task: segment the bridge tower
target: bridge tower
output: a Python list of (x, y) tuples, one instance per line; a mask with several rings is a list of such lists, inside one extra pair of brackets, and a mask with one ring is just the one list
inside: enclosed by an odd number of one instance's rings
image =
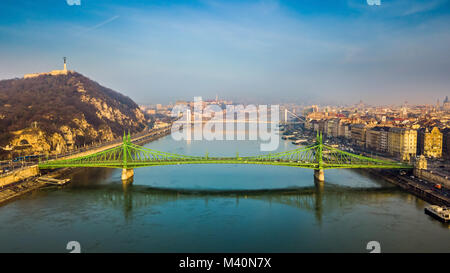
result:
[(131, 141), (131, 138), (129, 130), (128, 132), (128, 136), (125, 135), (125, 132), (124, 132), (122, 148), (123, 148), (123, 165), (122, 174), (121, 178), (124, 183), (128, 181), (133, 178), (134, 174), (134, 170), (132, 168), (128, 168), (127, 164), (128, 152), (128, 145)]
[(315, 180), (319, 182), (319, 183), (324, 182), (324, 178), (323, 159), (323, 148), (322, 137), (322, 133), (317, 132), (317, 137), (316, 142), (318, 146), (316, 153), (316, 159), (318, 166), (315, 170), (314, 168), (314, 176)]

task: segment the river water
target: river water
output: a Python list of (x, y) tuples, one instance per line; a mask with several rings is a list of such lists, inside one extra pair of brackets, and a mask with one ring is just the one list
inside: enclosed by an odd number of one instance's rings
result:
[[(423, 210), (427, 203), (381, 180), (356, 170), (326, 170), (324, 187), (315, 187), (312, 170), (288, 167), (257, 165), (178, 165), (140, 168), (136, 169), (133, 184), (123, 185), (120, 179), (121, 171), (109, 169), (83, 169), (71, 175), (72, 183), (64, 188), (49, 188), (32, 193), (0, 207), (0, 252), (68, 252), (65, 245), (70, 241), (79, 241), (82, 252), (368, 252), (366, 248), (368, 241), (379, 241), (382, 252), (450, 252), (450, 227), (424, 214)], [(259, 153), (259, 141), (175, 141), (170, 135), (144, 146), (157, 150), (190, 155), (235, 156), (237, 151), (242, 156)], [(291, 150), (299, 147), (281, 139), (278, 151)]]

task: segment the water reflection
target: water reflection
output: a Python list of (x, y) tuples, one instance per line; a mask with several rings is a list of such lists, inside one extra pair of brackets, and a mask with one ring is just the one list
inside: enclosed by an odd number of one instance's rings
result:
[[(95, 202), (121, 210), (127, 222), (133, 218), (133, 211), (143, 208), (192, 199), (203, 200), (204, 206), (208, 207), (208, 202), (213, 199), (235, 199), (235, 203), (238, 208), (240, 199), (248, 199), (261, 201), (267, 203), (275, 203), (285, 205), (313, 213), (318, 224), (322, 223), (324, 214), (339, 210), (359, 204), (380, 203), (392, 197), (403, 198), (405, 202), (414, 204), (417, 209), (423, 210), (426, 203), (412, 195), (404, 194), (400, 189), (389, 184), (383, 183), (376, 187), (354, 187), (337, 184), (331, 179), (325, 183), (315, 180), (313, 186), (246, 190), (188, 189), (155, 187), (144, 185), (134, 185), (132, 179), (124, 183), (117, 177), (113, 177), (115, 169), (84, 169), (72, 175), (74, 182), (69, 189), (88, 191), (93, 195)], [(366, 174), (364, 176), (371, 177)]]
[[(133, 183), (123, 183), (117, 181), (108, 185), (98, 185), (89, 187), (89, 191), (94, 195), (96, 202), (100, 203), (106, 206), (121, 209), (126, 220), (132, 219), (133, 211), (148, 207), (161, 205), (165, 203), (181, 201), (190, 199), (203, 200), (206, 208), (208, 205), (209, 200), (221, 198), (234, 199), (237, 207), (240, 199), (249, 199), (262, 201), (268, 203), (276, 203), (285, 205), (314, 213), (317, 223), (321, 224), (324, 213), (327, 213), (357, 204), (371, 202), (375, 201), (380, 202), (399, 193), (398, 189), (389, 187), (387, 188), (354, 188), (330, 184), (318, 183), (309, 187), (274, 189), (242, 190), (202, 190), (157, 188), (141, 185), (133, 185)], [(413, 198), (417, 206), (423, 207), (423, 202), (419, 202), (417, 198)]]

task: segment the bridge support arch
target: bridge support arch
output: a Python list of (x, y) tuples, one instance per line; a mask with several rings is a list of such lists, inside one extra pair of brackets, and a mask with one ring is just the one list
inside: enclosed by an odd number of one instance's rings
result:
[(124, 168), (122, 170), (122, 174), (121, 178), (124, 182), (133, 178), (134, 176), (134, 169), (130, 169)]

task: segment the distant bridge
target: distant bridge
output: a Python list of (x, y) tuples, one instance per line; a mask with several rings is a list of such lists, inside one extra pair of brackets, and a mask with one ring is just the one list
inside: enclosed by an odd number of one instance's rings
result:
[(179, 124), (189, 124), (193, 125), (195, 124), (218, 123), (227, 124), (231, 123), (236, 124), (240, 123), (251, 124), (269, 124), (282, 125), (299, 124), (303, 124), (305, 120), (289, 121), (271, 121), (269, 120), (267, 121), (255, 119), (217, 119), (219, 120), (211, 119), (191, 120), (193, 119), (189, 120), (180, 120), (176, 122)]
[[(284, 118), (282, 124), (288, 125), (289, 124), (301, 124), (305, 122), (306, 118), (302, 116), (299, 116), (293, 112), (289, 111), (287, 108), (284, 108)], [(288, 113), (295, 117), (298, 120), (296, 121), (289, 121), (288, 117)]]
[(134, 176), (133, 168), (167, 165), (194, 164), (252, 164), (285, 166), (314, 169), (314, 175), (317, 180), (324, 181), (324, 169), (349, 168), (369, 168), (392, 169), (406, 169), (413, 168), (413, 166), (398, 162), (377, 159), (354, 154), (339, 150), (322, 143), (322, 135), (317, 134), (317, 139), (314, 145), (307, 147), (295, 149), (290, 151), (260, 155), (240, 157), (238, 153), (235, 157), (212, 157), (207, 154), (204, 156), (196, 156), (182, 155), (158, 151), (142, 147), (132, 143), (129, 133), (127, 137), (124, 133), (122, 145), (89, 155), (69, 159), (51, 160), (39, 162), (39, 169), (45, 169), (71, 167), (87, 167), (122, 168), (122, 179), (126, 180)]

